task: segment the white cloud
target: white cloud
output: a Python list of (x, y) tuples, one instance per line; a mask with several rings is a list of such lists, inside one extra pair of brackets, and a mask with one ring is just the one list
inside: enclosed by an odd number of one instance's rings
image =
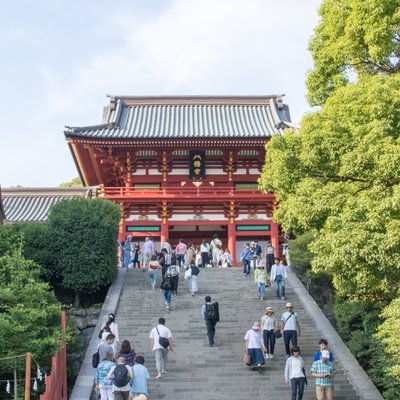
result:
[[(304, 83), (306, 70), (311, 67), (311, 59), (306, 49), (308, 40), (317, 21), (316, 10), (321, 0), (298, 1), (246, 0), (166, 0), (161, 10), (144, 9), (142, 1), (123, 2), (125, 7), (95, 8), (100, 20), (108, 23), (78, 25), (82, 31), (70, 38), (68, 30), (58, 32), (56, 57), (52, 52), (53, 42), (46, 41), (44, 48), (38, 38), (49, 38), (52, 34), (47, 26), (38, 22), (37, 26), (11, 29), (11, 40), (31, 45), (34, 50), (41, 46), (40, 53), (29, 48), (29, 52), (17, 54), (29, 67), (23, 73), (40, 70), (42, 75), (27, 75), (23, 81), (18, 71), (8, 76), (8, 92), (3, 93), (3, 107), (7, 115), (0, 134), (3, 138), (0, 148), (0, 182), (4, 186), (17, 184), (51, 186), (73, 178), (77, 173), (62, 133), (63, 125), (87, 125), (100, 123), (102, 107), (107, 101), (104, 94), (157, 95), (201, 94), (228, 95), (286, 93), (294, 120), (298, 121), (306, 108)], [(80, 35), (89, 37), (98, 36), (93, 49), (84, 48), (87, 42), (73, 41)], [(21, 62), (13, 52), (7, 58), (10, 65)], [(61, 52), (66, 42), (69, 51)], [(55, 58), (64, 53), (65, 60)], [(30, 32), (41, 32), (38, 37)], [(71, 64), (69, 57), (76, 57)], [(21, 103), (20, 99), (30, 99)]]
[[(104, 93), (119, 94), (266, 94), (272, 92), (291, 92), (295, 76), (303, 86), (305, 70), (310, 64), (305, 52), (306, 43), (316, 19), (314, 11), (304, 13), (304, 3), (291, 0), (285, 4), (262, 0), (176, 0), (161, 14), (154, 18), (140, 19), (133, 8), (130, 13), (115, 15), (111, 18), (109, 30), (119, 36), (118, 45), (86, 61), (70, 74), (68, 79), (57, 78), (57, 73), (50, 71), (43, 72), (46, 80), (47, 101), (45, 117), (78, 113), (94, 104), (98, 107), (99, 96), (105, 103)], [(318, 1), (312, 1), (313, 6), (317, 7)], [(99, 122), (87, 120), (87, 124)]]

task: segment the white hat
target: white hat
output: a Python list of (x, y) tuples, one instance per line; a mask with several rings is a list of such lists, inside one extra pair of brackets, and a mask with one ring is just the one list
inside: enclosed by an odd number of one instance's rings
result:
[(330, 354), (331, 353), (327, 350), (323, 350), (321, 353), (321, 358), (329, 358)]

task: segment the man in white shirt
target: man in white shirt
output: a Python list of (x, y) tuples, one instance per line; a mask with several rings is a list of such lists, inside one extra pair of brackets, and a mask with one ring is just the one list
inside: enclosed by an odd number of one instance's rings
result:
[(275, 259), (275, 263), (272, 265), (270, 279), (271, 282), (275, 282), (276, 290), (276, 297), (279, 299), (285, 300), (285, 280), (287, 276), (287, 274), (286, 269), (284, 265), (280, 263), (280, 260), (277, 256)]
[(299, 317), (297, 313), (293, 311), (293, 304), (289, 302), (285, 304), (287, 311), (283, 313), (280, 321), (280, 325), (281, 333), (284, 339), (285, 348), (287, 356), (291, 356), (290, 347), (290, 341), (292, 344), (292, 346), (297, 346), (297, 341), (298, 335), (299, 337), (301, 333), (300, 326)]
[[(168, 357), (168, 347), (170, 352), (174, 351), (173, 350), (172, 335), (170, 330), (165, 325), (166, 320), (163, 318), (159, 318), (158, 325), (151, 330), (149, 338), (150, 338), (152, 350), (155, 354), (157, 374), (156, 379), (162, 378), (162, 375), (167, 373), (166, 368)], [(160, 337), (167, 338), (169, 342), (169, 346), (166, 348), (161, 345), (159, 341)]]

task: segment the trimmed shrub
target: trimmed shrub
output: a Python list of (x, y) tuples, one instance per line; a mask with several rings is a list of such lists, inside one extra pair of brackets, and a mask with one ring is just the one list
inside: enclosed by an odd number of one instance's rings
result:
[(75, 295), (75, 306), (79, 305), (80, 297), (94, 293), (112, 282), (116, 275), (117, 269), (117, 245), (118, 225), (120, 217), (119, 205), (106, 200), (77, 198), (75, 199), (61, 201), (54, 206), (49, 216), (49, 227), (50, 249), (53, 259), (55, 275), (62, 287), (73, 291)]

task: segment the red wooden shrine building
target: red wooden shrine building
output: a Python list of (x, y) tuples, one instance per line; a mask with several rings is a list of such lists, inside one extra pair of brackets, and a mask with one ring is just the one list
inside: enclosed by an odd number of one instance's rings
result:
[(271, 220), (275, 200), (274, 193), (262, 194), (257, 187), (257, 180), (263, 168), (265, 157), (265, 144), (274, 133), (279, 134), (291, 124), (288, 106), (283, 103), (281, 96), (217, 97), (147, 97), (111, 96), (109, 104), (103, 110), (102, 124), (82, 127), (66, 127), (65, 135), (83, 183), (87, 186), (99, 186), (98, 196), (120, 203), (122, 213), (120, 236), (121, 241), (129, 234), (141, 241), (147, 236), (153, 236), (156, 243), (167, 239), (175, 245), (180, 238), (198, 244), (204, 239), (210, 240), (215, 232), (233, 255), (233, 260), (239, 261), (240, 254), (245, 242), (257, 239), (265, 249), (265, 242), (270, 239), (277, 252), (279, 248), (279, 226)]

